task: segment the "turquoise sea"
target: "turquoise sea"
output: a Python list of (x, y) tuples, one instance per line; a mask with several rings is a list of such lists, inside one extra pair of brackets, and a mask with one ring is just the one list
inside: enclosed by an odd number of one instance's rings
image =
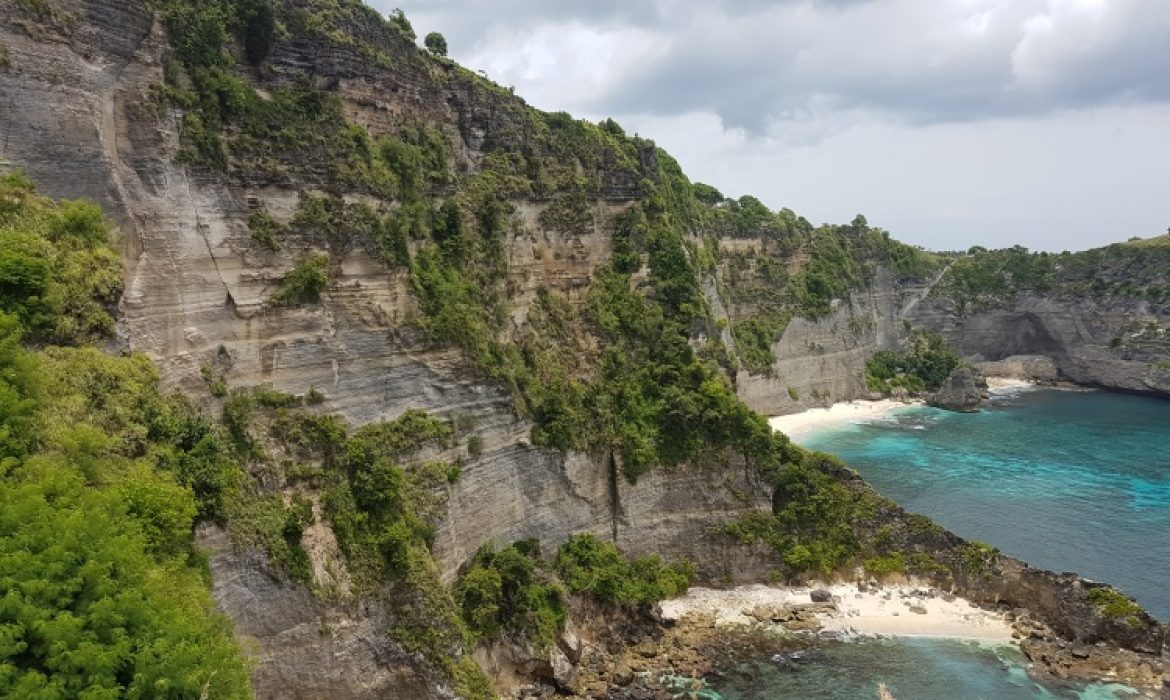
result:
[[(801, 445), (839, 455), (884, 494), (911, 511), (925, 514), (962, 536), (982, 540), (1035, 565), (1107, 581), (1135, 596), (1156, 618), (1170, 619), (1170, 402), (1104, 392), (1037, 389), (994, 395), (990, 406), (978, 414), (958, 414), (919, 406), (866, 423), (834, 428), (800, 438)], [(828, 644), (798, 659), (768, 658), (737, 666), (710, 680), (711, 696), (728, 700), (877, 698), (877, 684), (884, 681), (897, 700), (1084, 698), (1128, 698), (1137, 696), (1119, 685), (1042, 683), (1028, 677), (1025, 658), (1013, 648), (946, 640), (901, 638)]]
[(832, 643), (794, 659), (782, 656), (741, 664), (710, 680), (710, 700), (878, 700), (878, 684), (883, 682), (896, 700), (1026, 700), (1064, 698), (1087, 700), (1116, 700), (1139, 697), (1135, 692), (1118, 685), (1051, 682), (1040, 683), (1028, 677), (1025, 657), (1012, 646), (987, 647), (973, 642), (913, 638)]
[(824, 431), (801, 440), (805, 446), (839, 455), (881, 492), (910, 511), (925, 514), (961, 536), (981, 540), (1034, 565), (1109, 582), (1137, 598), (1157, 618), (1170, 621), (1170, 458), (1170, 401), (1098, 391), (1030, 390), (994, 396), (990, 407), (976, 414), (961, 414), (925, 407), (913, 408), (873, 422)]

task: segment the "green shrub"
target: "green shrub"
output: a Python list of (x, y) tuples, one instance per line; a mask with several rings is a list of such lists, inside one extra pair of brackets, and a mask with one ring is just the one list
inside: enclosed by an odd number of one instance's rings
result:
[(477, 459), (482, 455), (484, 443), (482, 436), (478, 435), (472, 435), (468, 440), (467, 447), (468, 455), (473, 459)]
[(976, 541), (969, 541), (959, 549), (959, 553), (964, 572), (969, 576), (980, 577), (989, 575), (999, 554), (997, 549), (987, 544)]
[(326, 255), (316, 255), (301, 260), (292, 271), (283, 278), (279, 287), (270, 300), (274, 306), (294, 306), (319, 303), (322, 291), (327, 287), (329, 261)]
[(111, 230), (99, 207), (91, 202), (54, 202), (37, 195), (31, 181), (19, 173), (0, 175), (0, 311), (14, 314), (20, 321), (26, 341), (39, 343), (76, 344), (95, 341), (113, 334), (114, 322), (111, 313), (122, 291), (121, 259), (110, 246)]
[(489, 546), (480, 549), (468, 570), (456, 585), (455, 595), (467, 626), (482, 638), (490, 639), (498, 636), (502, 630), (525, 635), (539, 648), (550, 647), (564, 624), (567, 614), (563, 599), (564, 591), (539, 564), (539, 547), (532, 541), (525, 541), (494, 551)]
[(864, 563), (864, 567), (867, 573), (874, 576), (883, 576), (893, 574), (900, 574), (906, 572), (906, 564), (902, 555), (900, 552), (894, 552), (883, 556), (867, 559)]
[(626, 605), (647, 605), (685, 593), (693, 575), (693, 567), (685, 563), (664, 564), (656, 555), (627, 562), (614, 545), (602, 541), (590, 534), (577, 534), (559, 548), (555, 561), (555, 568), (570, 591), (588, 594), (604, 602)]
[(271, 251), (276, 251), (280, 249), (280, 243), (277, 236), (285, 231), (286, 227), (274, 218), (271, 214), (261, 209), (257, 209), (252, 211), (249, 217), (248, 224), (252, 238)]
[(749, 370), (758, 374), (771, 374), (776, 359), (771, 346), (782, 336), (786, 323), (761, 317), (733, 322), (732, 329), (740, 359)]
[(1142, 610), (1134, 601), (1115, 589), (1106, 587), (1090, 588), (1086, 593), (1090, 602), (1100, 609), (1103, 614), (1109, 617), (1123, 619), (1132, 624), (1140, 624), (1140, 614)]

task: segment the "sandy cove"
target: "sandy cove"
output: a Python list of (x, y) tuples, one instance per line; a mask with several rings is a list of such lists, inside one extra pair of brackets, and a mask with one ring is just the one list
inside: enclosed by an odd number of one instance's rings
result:
[(822, 632), (846, 636), (869, 636), (882, 635), (950, 638), (997, 643), (1012, 643), (1012, 626), (1002, 614), (982, 609), (965, 600), (928, 587), (893, 585), (860, 588), (853, 584), (836, 584), (822, 587), (832, 596), (832, 605), (814, 606), (811, 593), (819, 587), (780, 587), (753, 585), (724, 590), (694, 587), (684, 596), (661, 603), (661, 613), (664, 620), (677, 620), (690, 616), (713, 616), (717, 626), (752, 625), (758, 623), (761, 613), (812, 606)]
[(849, 424), (867, 422), (908, 408), (923, 405), (923, 401), (907, 402), (884, 399), (872, 401), (859, 400), (837, 403), (827, 408), (817, 408), (793, 414), (771, 417), (769, 423), (773, 430), (781, 432), (792, 438), (804, 437), (821, 430), (838, 427)]
[[(797, 413), (771, 417), (768, 422), (773, 430), (781, 432), (794, 439), (803, 438), (822, 430), (836, 428), (844, 425), (869, 422), (905, 410), (926, 404), (923, 400), (904, 401), (882, 399), (878, 400), (858, 400), (836, 403), (827, 408), (816, 408)], [(1037, 387), (1033, 382), (1012, 378), (986, 377), (990, 394), (1010, 394)]]

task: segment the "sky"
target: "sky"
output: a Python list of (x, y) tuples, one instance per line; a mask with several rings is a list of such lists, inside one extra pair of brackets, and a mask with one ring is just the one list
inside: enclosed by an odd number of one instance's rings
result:
[(755, 195), (772, 208), (788, 207), (815, 223), (846, 223), (859, 213), (901, 240), (939, 250), (1023, 245), (1036, 250), (1078, 250), (1138, 236), (1158, 235), (1170, 228), (1170, 0), (367, 0), (382, 12), (401, 7), (421, 38), (431, 30), (445, 34), (451, 57), (515, 91), (535, 107), (590, 119), (614, 118), (629, 132), (653, 139), (678, 159), (691, 179), (711, 184), (728, 196)]

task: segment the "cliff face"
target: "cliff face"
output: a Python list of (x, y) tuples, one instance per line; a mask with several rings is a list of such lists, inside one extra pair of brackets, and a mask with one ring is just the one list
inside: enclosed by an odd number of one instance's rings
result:
[[(206, 397), (200, 367), (214, 363), (232, 386), (264, 384), (295, 394), (318, 388), (327, 398), (322, 408), (357, 426), (415, 408), (471, 423), (483, 443), (483, 456), (464, 466), (434, 538), (434, 556), (447, 583), (481, 545), (537, 537), (553, 548), (574, 532), (592, 531), (631, 552), (692, 557), (710, 577), (753, 577), (749, 557), (712, 535), (711, 529), (746, 508), (769, 503), (739, 469), (717, 475), (686, 467), (652, 473), (633, 486), (620, 476), (609, 455), (566, 454), (529, 445), (530, 422), (516, 417), (508, 391), (482, 380), (460, 350), (436, 346), (407, 323), (420, 314), (405, 269), (389, 269), (364, 250), (345, 245), (331, 249), (331, 284), (320, 305), (282, 310), (263, 303), (298, 258), (323, 246), (319, 237), (289, 237), (278, 253), (257, 247), (248, 230), (249, 213), (260, 208), (285, 222), (320, 184), (310, 177), (290, 182), (240, 180), (179, 163), (179, 114), (154, 99), (170, 51), (163, 26), (144, 1), (74, 0), (53, 3), (51, 16), (18, 5), (0, 18), (0, 40), (9, 52), (11, 67), (0, 71), (0, 158), (27, 171), (49, 196), (96, 199), (125, 232), (126, 291), (120, 314), (120, 337), (129, 349), (147, 354), (159, 365), (165, 385)], [(258, 697), (381, 697), (392, 687), (396, 697), (433, 697), (450, 692), (385, 635), (394, 614), (380, 605), (330, 606), (270, 572), (263, 556), (251, 550), (235, 551), (222, 533), (208, 532), (202, 540), (217, 553), (210, 559), (217, 598), (244, 636), (259, 641), (260, 664), (254, 679)], [(303, 39), (281, 44), (265, 64), (263, 82), (273, 87), (309, 78), (341, 98), (347, 118), (377, 134), (416, 118), (439, 126), (454, 146), (454, 168), (473, 172), (486, 150), (525, 139), (514, 113), (527, 109), (518, 99), (489, 92), (475, 82), (398, 62), (395, 69), (379, 68), (353, 50)], [(638, 194), (638, 183), (617, 169), (597, 172), (599, 197), (588, 203), (589, 224), (567, 232), (540, 224), (548, 199), (518, 199), (506, 247), (509, 312), (517, 329), (523, 324), (538, 289), (551, 289), (580, 304), (597, 268), (610, 260), (612, 219)], [(392, 51), (395, 38), (377, 37)]]
[[(126, 281), (119, 328), (123, 344), (156, 360), (166, 385), (198, 397), (215, 410), (199, 369), (214, 364), (234, 387), (264, 384), (292, 393), (324, 392), (323, 408), (356, 426), (416, 408), (466, 423), (482, 441), (482, 456), (467, 462), (447, 495), (446, 515), (436, 526), (432, 551), (443, 580), (448, 583), (481, 545), (537, 537), (551, 548), (581, 530), (612, 540), (626, 552), (692, 559), (705, 580), (761, 580), (773, 557), (733, 543), (717, 529), (749, 510), (768, 510), (771, 499), (740, 462), (655, 469), (631, 485), (613, 455), (558, 451), (530, 445), (531, 423), (513, 411), (513, 397), (497, 382), (486, 381), (461, 351), (430, 342), (413, 324), (421, 312), (406, 269), (388, 267), (360, 245), (293, 232), (276, 252), (257, 245), (248, 227), (249, 216), (260, 209), (284, 223), (317, 191), (360, 202), (366, 194), (339, 190), (310, 163), (288, 177), (236, 177), (181, 163), (180, 112), (156, 98), (171, 51), (162, 24), (144, 0), (58, 0), (41, 12), (22, 2), (0, 17), (0, 39), (11, 61), (0, 73), (0, 158), (27, 171), (51, 196), (95, 198), (123, 228)], [(990, 360), (1018, 354), (1048, 354), (1070, 381), (1131, 390), (1170, 393), (1166, 334), (1132, 321), (1170, 328), (1170, 317), (1144, 309), (1075, 306), (1039, 298), (1022, 300), (1012, 309), (959, 317), (944, 301), (928, 298), (929, 285), (900, 283), (879, 266), (871, 283), (818, 320), (793, 318), (775, 344), (771, 377), (737, 372), (738, 396), (764, 414), (784, 413), (864, 395), (863, 363), (875, 350), (896, 348), (906, 321), (944, 332), (964, 354)], [(216, 597), (244, 635), (258, 641), (260, 664), (253, 681), (259, 697), (380, 697), (393, 687), (396, 697), (448, 697), (452, 690), (387, 636), (395, 612), (382, 604), (329, 604), (273, 574), (257, 552), (234, 548), (221, 531), (207, 530), (201, 539), (210, 549)], [(389, 65), (368, 60), (356, 47), (299, 37), (278, 44), (266, 62), (247, 76), (262, 91), (307, 81), (340, 98), (347, 119), (374, 134), (390, 132), (413, 119), (437, 126), (452, 145), (451, 165), (459, 173), (477, 173), (487, 152), (530, 149), (531, 134), (520, 99), (487, 89), (452, 66), (411, 61), (413, 47), (372, 27), (355, 26), (388, 51)], [(586, 202), (587, 220), (569, 227), (550, 223), (551, 194), (515, 197), (505, 247), (509, 335), (521, 332), (540, 289), (556, 290), (577, 307), (613, 253), (614, 218), (640, 196), (639, 174), (603, 163), (593, 174), (597, 193)], [(330, 283), (319, 305), (281, 309), (267, 302), (283, 276), (308, 252), (330, 251)], [(704, 290), (714, 316), (735, 322), (737, 311), (723, 308), (717, 274)], [(656, 154), (651, 146), (639, 154), (641, 169), (653, 169)], [(723, 332), (722, 344), (734, 348), (731, 332)]]
[(767, 415), (780, 415), (864, 397), (867, 393), (863, 369), (866, 361), (878, 350), (896, 350), (906, 331), (902, 321), (908, 317), (904, 310), (915, 307), (929, 288), (922, 284), (900, 285), (887, 268), (879, 267), (875, 272), (872, 284), (866, 289), (853, 293), (850, 299), (837, 301), (829, 316), (814, 320), (798, 317), (789, 322), (782, 335), (772, 346), (775, 361), (770, 375), (755, 374), (742, 370), (737, 374), (736, 383), (739, 396), (754, 409)]
[(1165, 308), (1143, 301), (1096, 300), (1025, 295), (1008, 307), (966, 315), (958, 315), (948, 299), (932, 298), (920, 305), (910, 317), (913, 323), (942, 333), (961, 354), (974, 361), (999, 361), (1013, 356), (1040, 355), (1051, 359), (1061, 379), (1081, 385), (1166, 396), (1170, 394), (1170, 369), (1163, 365), (1170, 354), (1170, 315)]

